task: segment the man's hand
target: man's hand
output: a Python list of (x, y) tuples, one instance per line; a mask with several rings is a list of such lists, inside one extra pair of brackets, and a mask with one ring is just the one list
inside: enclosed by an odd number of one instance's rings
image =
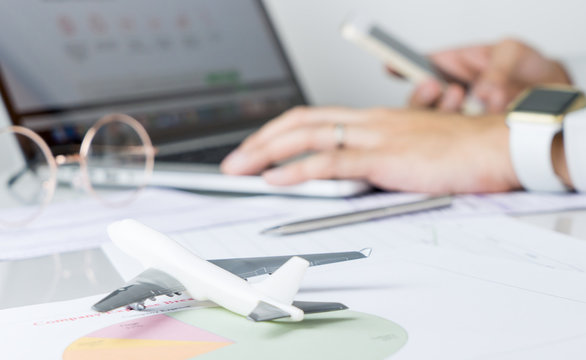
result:
[[(442, 71), (450, 76), (468, 84), (472, 94), (484, 103), (488, 112), (493, 113), (500, 113), (504, 111), (509, 103), (521, 92), (527, 88), (542, 84), (572, 84), (562, 65), (558, 62), (547, 58), (529, 46), (517, 40), (507, 39), (493, 45), (473, 46), (438, 52), (430, 55), (432, 62)], [(410, 99), (410, 106), (417, 108), (436, 108), (440, 110), (453, 112), (460, 111), (466, 95), (465, 89), (461, 85), (449, 84), (444, 90), (436, 80), (430, 80), (418, 85)]]
[[(509, 158), (508, 129), (502, 116), (495, 115), (469, 118), (460, 115), (414, 110), (392, 110), (388, 109), (356, 110), (340, 108), (296, 108), (265, 125), (261, 130), (251, 136), (221, 164), (225, 173), (235, 175), (249, 175), (262, 173), (267, 182), (277, 185), (290, 185), (313, 179), (347, 178), (364, 179), (382, 189), (436, 193), (457, 193), (506, 191), (520, 187)], [(266, 171), (269, 166), (307, 152), (313, 152), (311, 156)], [(344, 126), (343, 147), (339, 146), (335, 130), (338, 123)]]

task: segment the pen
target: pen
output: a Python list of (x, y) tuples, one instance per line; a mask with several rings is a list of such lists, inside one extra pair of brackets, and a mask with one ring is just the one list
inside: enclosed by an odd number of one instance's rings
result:
[(452, 205), (452, 196), (435, 196), (423, 200), (371, 209), (345, 213), (323, 217), (299, 221), (269, 228), (261, 231), (261, 234), (275, 236), (288, 235), (352, 224), (387, 217), (409, 214), (422, 211), (447, 207)]

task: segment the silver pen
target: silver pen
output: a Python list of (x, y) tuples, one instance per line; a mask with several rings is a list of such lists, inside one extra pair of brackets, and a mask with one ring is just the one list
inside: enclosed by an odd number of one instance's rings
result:
[(423, 200), (371, 209), (345, 213), (323, 217), (299, 221), (269, 228), (261, 231), (261, 234), (277, 236), (294, 234), (358, 223), (381, 218), (409, 214), (422, 211), (443, 208), (451, 206), (452, 200), (452, 196), (434, 196)]

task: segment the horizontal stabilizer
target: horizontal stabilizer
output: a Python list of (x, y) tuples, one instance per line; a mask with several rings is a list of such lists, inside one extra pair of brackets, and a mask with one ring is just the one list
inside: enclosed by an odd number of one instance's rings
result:
[(298, 301), (294, 301), (292, 305), (302, 310), (306, 314), (318, 313), (334, 311), (345, 310), (349, 308), (342, 303), (332, 302), (316, 302)]
[[(248, 315), (248, 319), (256, 321), (269, 321), (289, 317), (290, 314), (273, 305), (261, 301), (258, 306), (254, 309), (252, 313)], [(344, 310), (349, 308), (343, 304), (335, 302), (318, 302), (298, 301), (294, 301), (292, 305), (302, 310), (306, 314), (310, 314)]]
[(256, 322), (261, 321), (268, 321), (288, 317), (291, 315), (277, 307), (262, 301), (260, 301), (257, 307), (249, 314), (247, 318)]

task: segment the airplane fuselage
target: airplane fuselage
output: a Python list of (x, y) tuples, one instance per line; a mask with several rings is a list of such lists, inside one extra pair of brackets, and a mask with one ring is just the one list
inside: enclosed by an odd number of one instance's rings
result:
[[(174, 277), (183, 284), (194, 299), (202, 301), (209, 300), (231, 311), (247, 317), (262, 302), (269, 304), (289, 314), (292, 321), (301, 321), (304, 315), (303, 311), (287, 303), (277, 300), (245, 280), (199, 257), (170, 238), (134, 220), (123, 220), (109, 226), (108, 233), (115, 244), (126, 253), (138, 259), (144, 266), (159, 269)], [(308, 262), (298, 257), (294, 257), (289, 260), (299, 267), (308, 266)]]

